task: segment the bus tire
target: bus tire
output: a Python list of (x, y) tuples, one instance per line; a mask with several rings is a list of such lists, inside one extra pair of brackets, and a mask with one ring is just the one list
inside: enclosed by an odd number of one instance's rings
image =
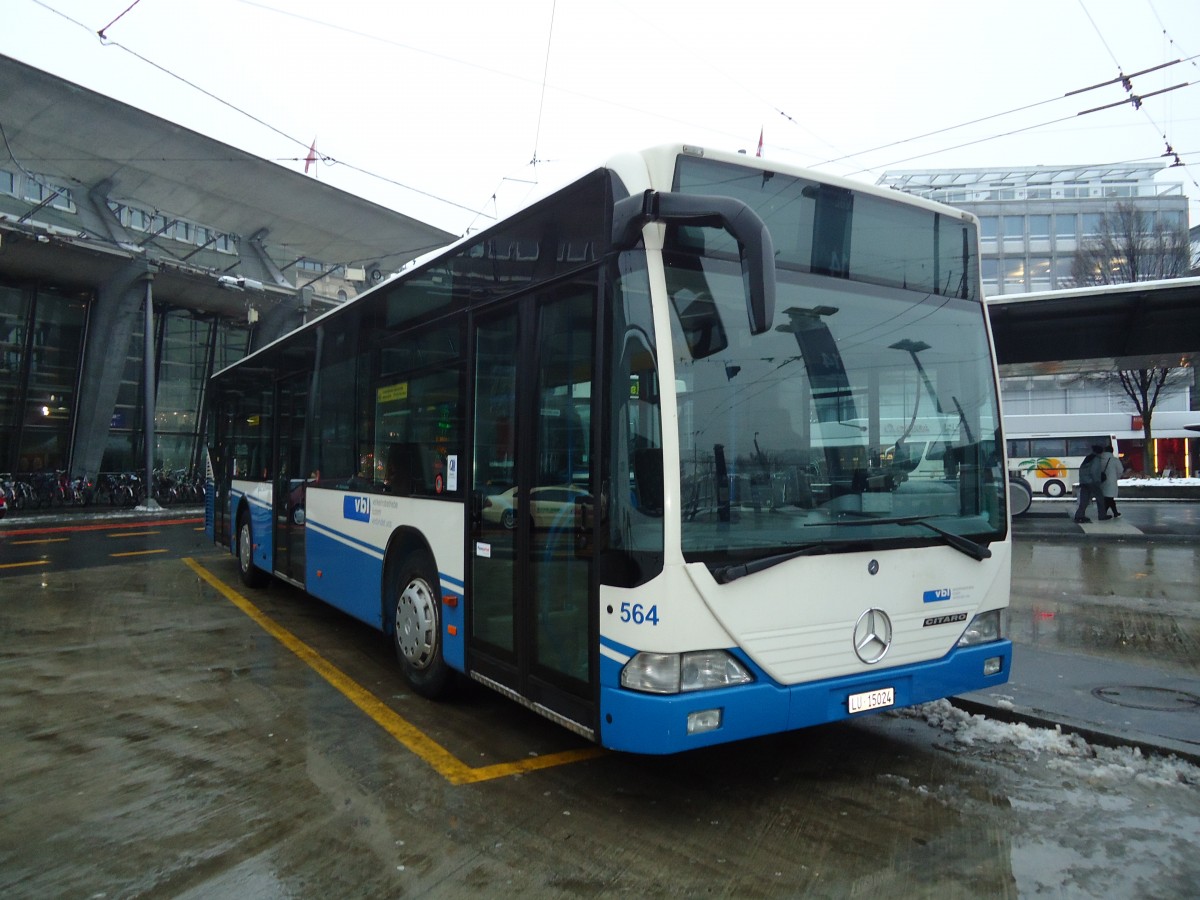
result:
[(421, 549), (409, 553), (395, 570), (389, 582), (390, 605), (393, 615), (393, 645), (404, 676), (415, 693), (432, 699), (443, 695), (449, 686), (452, 672), (444, 660), (441, 633), (441, 614), (437, 570), (429, 554)]
[(238, 516), (237, 545), (237, 558), (240, 578), (247, 587), (254, 588), (264, 587), (269, 582), (269, 575), (254, 565), (252, 554), (253, 550), (253, 542), (252, 527), (249, 514), (244, 510)]
[(1064, 483), (1057, 479), (1051, 479), (1044, 484), (1042, 489), (1045, 496), (1052, 498), (1057, 498), (1063, 496), (1066, 492), (1066, 488)]
[(1028, 511), (1032, 503), (1033, 490), (1028, 481), (1024, 477), (1010, 475), (1008, 482), (1008, 496), (1011, 516), (1016, 517)]

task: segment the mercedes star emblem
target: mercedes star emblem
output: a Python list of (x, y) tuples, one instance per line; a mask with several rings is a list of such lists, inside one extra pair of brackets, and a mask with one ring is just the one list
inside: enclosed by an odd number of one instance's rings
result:
[(893, 635), (892, 623), (885, 611), (875, 608), (870, 608), (859, 617), (854, 630), (854, 648), (857, 656), (866, 664), (874, 664), (883, 659), (890, 647)]

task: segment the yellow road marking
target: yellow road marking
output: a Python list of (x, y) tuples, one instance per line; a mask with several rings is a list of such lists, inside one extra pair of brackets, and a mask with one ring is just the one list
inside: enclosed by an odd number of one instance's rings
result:
[(119, 558), (153, 554), (167, 553), (169, 550), (165, 548), (160, 549), (156, 549), (120, 552), (109, 554), (112, 558)]
[(50, 560), (38, 560), (37, 561), (10, 563), (0, 564), (0, 568), (6, 569), (8, 568), (50, 565)]
[(594, 758), (607, 752), (602, 748), (591, 747), (480, 767), (468, 766), (393, 710), (302, 641), (261, 611), (252, 602), (224, 583), (192, 558), (184, 558), (183, 562), (201, 578), (320, 675), (405, 747), (418, 756), (453, 785), (475, 783), (543, 769)]
[(53, 543), (62, 542), (66, 542), (70, 540), (69, 538), (50, 538), (48, 539), (26, 540), (9, 542), (14, 546), (21, 545), (32, 545)]
[(154, 535), (160, 533), (158, 530), (145, 530), (147, 531), (142, 531), (118, 533), (112, 533), (107, 535), (108, 538), (120, 538), (138, 536), (143, 536)]

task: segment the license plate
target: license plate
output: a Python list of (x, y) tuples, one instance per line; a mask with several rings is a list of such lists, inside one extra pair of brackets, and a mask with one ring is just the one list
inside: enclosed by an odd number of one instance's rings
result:
[(849, 713), (854, 714), (892, 706), (894, 702), (894, 688), (888, 687), (867, 692), (850, 695), (848, 699), (848, 705)]

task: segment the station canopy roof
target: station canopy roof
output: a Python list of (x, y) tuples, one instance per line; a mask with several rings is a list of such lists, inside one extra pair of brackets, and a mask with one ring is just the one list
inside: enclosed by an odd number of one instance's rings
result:
[(1157, 367), (1195, 366), (1200, 360), (1200, 277), (1185, 278), (988, 297), (986, 302), (1002, 376), (1092, 372)]
[(0, 167), (17, 166), (57, 180), (74, 191), (86, 191), (109, 180), (105, 192), (108, 199), (148, 208), (247, 239), (266, 228), (264, 242), (280, 265), (302, 256), (326, 263), (358, 264), (379, 260), (388, 272), (400, 268), (405, 262), (453, 240), (454, 236), (430, 225), (351, 194), (5, 56), (0, 56), (0, 117), (8, 147), (0, 149)]

